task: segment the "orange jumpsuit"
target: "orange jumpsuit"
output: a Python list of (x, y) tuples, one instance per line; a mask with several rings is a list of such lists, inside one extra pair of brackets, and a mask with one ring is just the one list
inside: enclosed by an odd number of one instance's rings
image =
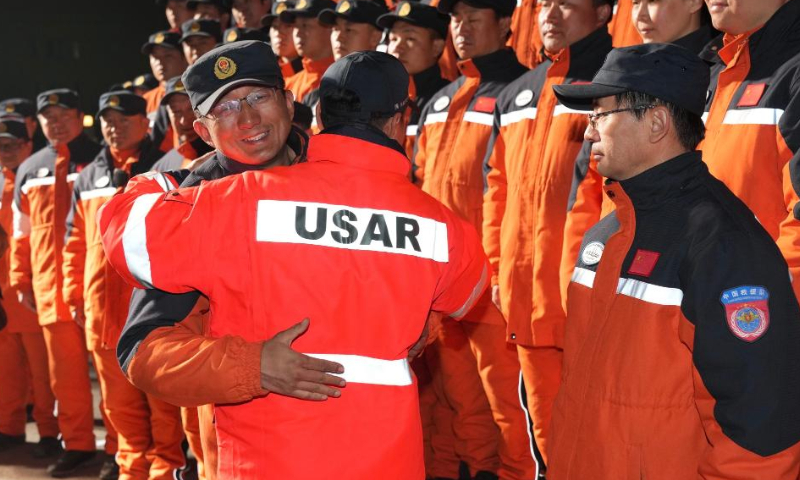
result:
[(128, 312), (128, 304), (132, 289), (122, 281), (107, 262), (100, 240), (96, 222), (97, 211), (118, 189), (114, 184), (113, 169), (121, 169), (130, 174), (144, 173), (162, 154), (148, 139), (143, 142), (136, 151), (112, 152), (108, 147), (88, 166), (82, 170), (74, 185), (72, 208), (67, 220), (67, 235), (64, 250), (63, 273), (64, 277), (63, 296), (71, 310), (84, 314), (87, 346), (93, 356), (104, 401), (103, 409), (118, 435), (118, 448), (116, 460), (120, 468), (120, 477), (126, 479), (172, 479), (185, 465), (181, 444), (183, 437), (179, 408), (146, 395), (128, 382), (120, 369), (116, 356), (116, 346)]
[[(29, 392), (33, 390), (33, 416), (36, 421), (40, 437), (56, 437), (59, 433), (57, 420), (54, 415), (54, 407), (55, 399), (51, 390), (47, 358), (47, 351), (41, 327), (38, 323), (36, 314), (18, 302), (16, 292), (10, 288), (8, 276), (10, 253), (7, 249), (0, 258), (0, 287), (2, 287), (2, 304), (8, 318), (8, 324), (0, 333), (0, 376), (3, 380), (3, 388), (0, 394), (0, 433), (16, 436), (25, 434), (26, 413), (25, 409)], [(3, 167), (0, 177), (2, 188), (2, 198), (0, 198), (0, 227), (6, 232), (12, 232), (12, 209), (15, 173)]]

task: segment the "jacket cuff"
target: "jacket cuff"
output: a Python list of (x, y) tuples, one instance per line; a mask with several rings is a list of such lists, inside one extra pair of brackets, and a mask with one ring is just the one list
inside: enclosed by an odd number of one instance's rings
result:
[(241, 355), (241, 367), (238, 371), (237, 385), (239, 385), (243, 396), (250, 398), (267, 395), (269, 392), (261, 387), (261, 355), (263, 342), (248, 342), (243, 345)]

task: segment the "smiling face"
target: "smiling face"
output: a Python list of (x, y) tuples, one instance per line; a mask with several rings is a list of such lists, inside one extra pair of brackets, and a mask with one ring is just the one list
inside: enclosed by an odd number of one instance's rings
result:
[(472, 7), (463, 2), (457, 2), (453, 8), (451, 16), (450, 29), (456, 51), (460, 59), (469, 59), (490, 54), (503, 48), (510, 28), (510, 17), (500, 17), (493, 9)]
[(557, 53), (572, 44), (584, 38), (600, 27), (605, 24), (611, 13), (610, 8), (606, 3), (595, 7), (593, 0), (539, 0), (537, 5), (539, 9), (538, 25), (545, 50), (550, 53)]
[(645, 43), (669, 43), (681, 38), (696, 30), (700, 27), (701, 18), (702, 0), (633, 0), (632, 20), (635, 27)]
[(789, 0), (705, 0), (711, 16), (713, 25), (717, 29), (728, 34), (737, 35), (753, 30), (765, 24), (780, 7)]
[[(291, 122), (294, 111), (293, 96), (288, 90), (277, 93), (272, 100), (254, 108), (242, 100), (241, 110), (230, 117), (219, 119), (204, 117), (194, 122), (194, 129), (204, 141), (235, 161), (252, 165), (268, 165), (285, 149), (286, 142), (291, 129)], [(233, 100), (239, 100), (255, 92), (269, 89), (263, 86), (245, 85), (231, 90), (218, 100), (217, 105)]]
[(54, 105), (46, 108), (38, 115), (38, 120), (41, 125), (43, 133), (51, 145), (56, 146), (68, 143), (77, 137), (83, 130), (82, 113), (75, 109), (68, 109), (58, 105)]
[(341, 18), (337, 18), (331, 32), (331, 43), (333, 51), (334, 59), (337, 60), (353, 52), (368, 50), (375, 50), (379, 43), (382, 35), (381, 31), (369, 24), (352, 22)]

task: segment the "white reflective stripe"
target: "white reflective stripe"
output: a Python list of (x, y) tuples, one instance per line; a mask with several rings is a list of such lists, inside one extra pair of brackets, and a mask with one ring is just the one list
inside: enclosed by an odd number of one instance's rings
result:
[(135, 201), (132, 207), (123, 232), (122, 241), (126, 263), (131, 274), (137, 281), (147, 288), (153, 288), (150, 257), (147, 248), (147, 233), (145, 219), (156, 202), (163, 197), (163, 193), (153, 193), (140, 196)]
[(72, 174), (68, 174), (66, 178), (67, 182), (73, 182), (78, 179), (79, 173), (70, 173)]
[(596, 272), (591, 270), (579, 267), (576, 267), (572, 275), (571, 281), (587, 287), (589, 288), (593, 288)]
[(590, 111), (584, 111), (570, 108), (564, 105), (560, 104), (554, 108), (553, 116), (558, 116), (564, 114), (572, 114), (587, 115)]
[(488, 281), (488, 268), (484, 265), (481, 276), (477, 285), (473, 289), (470, 295), (464, 304), (455, 312), (449, 315), (454, 318), (459, 318), (468, 313), (477, 301)]
[(160, 173), (155, 176), (155, 179), (158, 184), (165, 192), (169, 192), (173, 187), (166, 175)]
[(26, 214), (20, 211), (15, 202), (12, 201), (13, 234), (13, 238), (19, 238), (29, 236), (31, 231), (30, 217)]
[(408, 359), (386, 360), (363, 356), (355, 355), (327, 354), (316, 354), (306, 353), (307, 356), (339, 363), (344, 367), (344, 373), (340, 375), (333, 375), (343, 378), (350, 383), (355, 383), (392, 386), (412, 386), (412, 378)]
[(683, 293), (680, 289), (667, 287), (651, 284), (638, 280), (627, 278), (620, 278), (618, 284), (617, 293), (623, 295), (638, 299), (648, 303), (669, 306), (680, 306), (683, 298)]
[(409, 125), (408, 127), (407, 125), (406, 135), (409, 136), (417, 136), (419, 127), (417, 126), (419, 125)]
[(493, 124), (494, 117), (492, 114), (469, 111), (464, 114), (463, 120), (467, 122), (490, 126), (494, 125)]
[(706, 123), (709, 115), (709, 112), (705, 112), (701, 117), (703, 123)]
[(506, 126), (520, 121), (526, 119), (532, 120), (536, 118), (537, 112), (537, 107), (529, 107), (524, 109), (523, 109), (504, 114), (501, 114), (501, 126)]
[(80, 191), (80, 199), (85, 200), (104, 197), (110, 197), (116, 194), (118, 188), (114, 187), (108, 187), (106, 188), (96, 189), (88, 191)]
[(21, 190), (22, 193), (27, 194), (31, 187), (35, 187), (49, 185), (54, 185), (55, 181), (55, 176), (47, 176), (49, 177), (37, 178), (33, 178), (29, 179), (22, 185)]
[(777, 125), (784, 112), (782, 109), (764, 108), (751, 108), (753, 109), (731, 110), (727, 111), (722, 124), (746, 124), (769, 125)]
[(441, 112), (439, 113), (433, 113), (426, 116), (424, 123), (424, 125), (427, 125), (446, 122), (447, 118), (448, 112)]

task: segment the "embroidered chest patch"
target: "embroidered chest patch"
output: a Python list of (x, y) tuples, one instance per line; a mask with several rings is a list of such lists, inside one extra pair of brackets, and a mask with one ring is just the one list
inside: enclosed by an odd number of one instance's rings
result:
[(769, 314), (768, 303), (769, 293), (766, 288), (758, 286), (740, 286), (723, 292), (720, 300), (725, 307), (727, 324), (734, 335), (745, 342), (753, 342), (762, 337), (769, 327)]

